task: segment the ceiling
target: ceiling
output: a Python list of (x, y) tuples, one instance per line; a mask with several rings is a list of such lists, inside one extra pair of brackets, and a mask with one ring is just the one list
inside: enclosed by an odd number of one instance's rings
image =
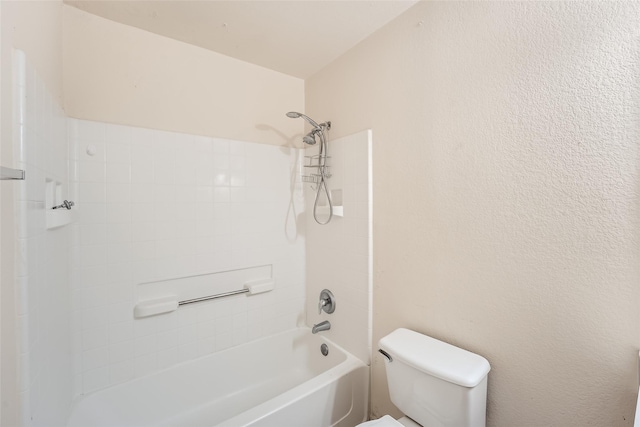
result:
[(158, 0), (149, 1), (113, 0), (64, 0), (67, 4), (108, 19), (191, 44), (248, 62), (300, 78), (310, 77), (381, 27), (415, 4), (417, 0), (292, 0), (286, 1), (264, 0), (207, 1), (177, 0), (168, 1)]

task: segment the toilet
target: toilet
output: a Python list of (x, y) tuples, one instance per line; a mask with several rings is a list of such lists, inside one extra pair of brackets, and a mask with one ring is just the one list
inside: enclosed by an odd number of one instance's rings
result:
[(391, 401), (407, 416), (397, 420), (388, 415), (376, 420), (366, 422), (359, 425), (370, 427), (484, 427), (486, 422), (487, 377), (490, 370), (489, 362), (483, 357), (411, 330), (401, 328), (382, 338), (379, 342), (380, 353), (385, 356), (385, 367)]

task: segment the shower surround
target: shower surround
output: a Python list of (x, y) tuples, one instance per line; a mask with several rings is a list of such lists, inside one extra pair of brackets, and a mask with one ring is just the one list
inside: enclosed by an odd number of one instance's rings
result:
[[(367, 130), (330, 141), (328, 153), (331, 177), (327, 181), (327, 186), (332, 195), (335, 217), (327, 225), (319, 225), (312, 214), (315, 196), (315, 192), (309, 184), (305, 185), (307, 256), (306, 276), (307, 300), (307, 325), (315, 324), (328, 319), (332, 326), (330, 330), (323, 333), (365, 363), (369, 365), (372, 352), (371, 334), (372, 326), (372, 253), (373, 249), (372, 230), (372, 130)], [(318, 313), (318, 298), (323, 288), (331, 289), (336, 299), (337, 308), (333, 314)], [(316, 154), (317, 148), (306, 149), (306, 155)], [(326, 205), (319, 210), (326, 215), (328, 209)]]
[[(87, 393), (157, 371), (179, 363), (292, 328), (304, 322), (304, 239), (297, 223), (303, 208), (302, 186), (293, 178), (298, 172), (300, 152), (296, 149), (121, 126), (71, 119), (69, 123), (74, 178), (77, 182), (79, 218), (77, 228), (78, 252), (74, 258), (72, 289), (75, 371), (75, 394)], [(276, 289), (269, 293), (248, 297), (241, 295), (185, 306), (172, 313), (138, 319), (132, 317), (139, 284), (189, 276), (251, 267), (271, 264)]]
[[(25, 169), (28, 177), (16, 193), (16, 303), (22, 424), (26, 425), (65, 425), (73, 398), (192, 359), (304, 324), (305, 262), (302, 184), (298, 181), (301, 151), (297, 149), (69, 119), (51, 97), (22, 52), (16, 51), (14, 92), (16, 104), (15, 166)], [(260, 265), (271, 265), (276, 290), (249, 298), (243, 295), (187, 306), (169, 314), (142, 319), (132, 317), (138, 283)], [(56, 228), (46, 229), (45, 183), (49, 178), (60, 184), (63, 198), (75, 201), (73, 222)]]
[[(338, 297), (338, 310), (329, 317), (335, 329), (324, 333), (367, 364), (370, 350), (371, 257), (370, 132), (332, 142), (334, 177), (328, 181), (331, 189), (341, 189), (345, 215), (336, 218), (327, 226), (310, 225), (306, 214), (302, 160), (306, 150), (154, 130), (67, 118), (22, 52), (15, 51), (14, 89), (16, 106), (15, 166), (26, 170), (27, 178), (16, 192), (16, 300), (21, 420), (24, 426), (66, 426), (74, 398), (175, 366), (178, 364), (314, 322), (318, 287), (325, 283)], [(176, 312), (145, 318), (134, 318), (140, 285), (171, 279), (269, 265), (276, 285), (273, 291), (249, 297), (242, 295), (180, 307)], [(49, 181), (58, 186), (57, 200), (67, 199), (75, 202), (67, 224), (46, 227), (51, 211), (45, 189)], [(324, 254), (316, 251), (308, 259), (306, 245), (310, 237), (321, 247), (333, 250)], [(332, 273), (321, 270), (330, 265)]]

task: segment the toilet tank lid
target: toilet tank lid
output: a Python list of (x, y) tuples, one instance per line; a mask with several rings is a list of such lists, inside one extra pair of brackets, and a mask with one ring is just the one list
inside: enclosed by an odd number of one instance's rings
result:
[(379, 344), (380, 348), (390, 354), (392, 358), (400, 361), (420, 371), (449, 382), (469, 388), (477, 386), (486, 376), (490, 370), (490, 364), (484, 357), (411, 330), (400, 328), (380, 339)]

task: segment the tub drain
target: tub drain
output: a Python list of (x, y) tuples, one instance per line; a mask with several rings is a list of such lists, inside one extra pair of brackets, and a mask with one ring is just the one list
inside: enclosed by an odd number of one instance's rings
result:
[(322, 344), (320, 348), (321, 352), (324, 356), (327, 356), (329, 352), (329, 349), (327, 345), (326, 344)]

